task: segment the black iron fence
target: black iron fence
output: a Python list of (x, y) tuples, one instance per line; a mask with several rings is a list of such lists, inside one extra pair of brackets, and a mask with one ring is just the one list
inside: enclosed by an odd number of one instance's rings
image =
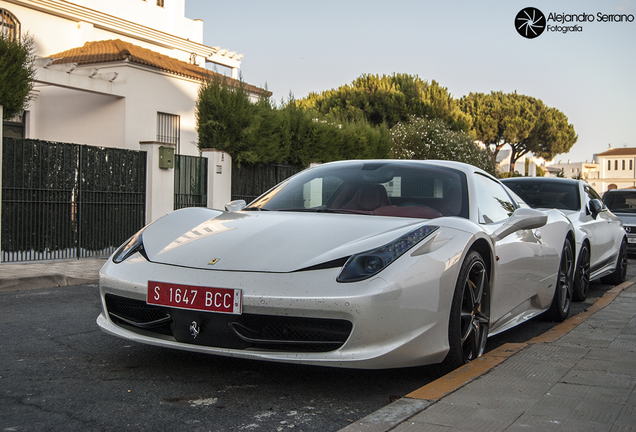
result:
[(174, 208), (175, 210), (187, 207), (207, 207), (207, 187), (208, 159), (201, 157), (181, 155), (175, 155), (174, 162)]
[(146, 156), (145, 152), (34, 140), (4, 138), (3, 143), (2, 178), (1, 239), (2, 262), (7, 262), (107, 256), (145, 224)]
[(290, 165), (278, 165), (274, 164), (260, 165), (250, 165), (244, 164), (239, 167), (236, 163), (232, 168), (232, 183), (231, 190), (232, 200), (242, 199), (249, 203), (266, 191), (287, 178), (303, 170), (305, 167)]

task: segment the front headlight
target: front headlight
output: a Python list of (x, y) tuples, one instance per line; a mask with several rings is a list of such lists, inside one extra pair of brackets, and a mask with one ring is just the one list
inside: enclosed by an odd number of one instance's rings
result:
[(402, 236), (390, 243), (373, 250), (354, 255), (350, 257), (337, 278), (337, 282), (354, 282), (364, 280), (377, 274), (410, 249), (440, 227), (435, 226), (423, 226)]
[(114, 263), (121, 263), (135, 253), (139, 252), (147, 259), (144, 251), (142, 238), (142, 234), (145, 229), (141, 229), (120, 247), (115, 253), (112, 258)]

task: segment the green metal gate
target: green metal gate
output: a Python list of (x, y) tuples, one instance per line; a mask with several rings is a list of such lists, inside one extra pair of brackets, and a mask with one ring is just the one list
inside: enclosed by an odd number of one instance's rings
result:
[(145, 225), (146, 152), (26, 139), (3, 138), (2, 168), (1, 261), (8, 262), (108, 256), (129, 237)]
[(174, 164), (174, 211), (186, 207), (207, 207), (207, 187), (208, 159), (203, 157), (180, 155), (175, 155)]

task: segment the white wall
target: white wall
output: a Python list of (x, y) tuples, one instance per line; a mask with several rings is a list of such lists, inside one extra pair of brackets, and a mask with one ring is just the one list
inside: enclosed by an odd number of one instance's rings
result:
[(171, 34), (200, 43), (203, 41), (203, 21), (185, 18), (185, 0), (166, 0), (163, 7), (157, 6), (156, 0), (67, 0), (69, 2), (108, 14)]
[[(28, 137), (52, 141), (57, 141), (100, 146), (126, 148), (125, 143), (125, 99), (51, 86), (39, 87), (39, 94), (36, 99), (31, 102), (32, 122), (31, 130), (34, 135)], [(134, 149), (139, 149), (138, 141)]]
[(137, 149), (139, 141), (150, 141), (156, 139), (157, 112), (161, 112), (180, 116), (180, 154), (199, 156), (199, 151), (197, 146), (198, 136), (195, 129), (195, 111), (194, 106), (200, 82), (193, 80), (134, 66), (125, 66), (125, 83), (128, 96), (126, 100), (126, 122), (128, 126), (125, 133), (126, 148)]
[[(20, 0), (11, 3), (0, 0), (0, 8), (8, 10), (16, 16), (21, 23), (23, 33), (28, 32), (35, 40), (36, 55), (44, 57), (73, 48), (80, 47), (89, 41), (120, 39), (187, 62), (191, 52), (195, 51), (192, 44), (198, 44), (197, 50), (210, 54), (212, 50), (203, 46), (203, 21), (185, 18), (185, 0), (165, 0), (165, 8), (156, 6), (156, 0), (82, 0), (61, 2), (56, 0), (60, 5), (73, 4), (65, 8), (52, 6), (56, 13), (43, 12), (27, 6), (39, 6), (28, 0)], [(156, 31), (164, 33), (167, 40), (159, 40)], [(203, 57), (199, 57), (197, 63), (201, 66), (205, 66)], [(178, 46), (170, 44), (179, 42), (172, 37), (182, 38)]]
[(208, 184), (207, 188), (208, 202), (208, 207), (220, 210), (223, 210), (225, 205), (231, 201), (231, 189), (232, 167), (232, 161), (230, 155), (224, 152), (213, 149), (202, 149), (202, 156), (208, 158)]

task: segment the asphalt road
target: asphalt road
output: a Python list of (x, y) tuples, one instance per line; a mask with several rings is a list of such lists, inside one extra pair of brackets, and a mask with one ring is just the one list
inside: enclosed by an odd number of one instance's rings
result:
[[(100, 311), (98, 288), (92, 285), (0, 293), (0, 431), (172, 431), (176, 430), (201, 431), (336, 431), (435, 379), (434, 373), (428, 367), (374, 371), (338, 369), (291, 365), (223, 358), (135, 344), (102, 333), (94, 322)], [(551, 328), (555, 323), (532, 321), (490, 339), (488, 349), (509, 342), (523, 342)], [(593, 283), (588, 301), (574, 305), (573, 314), (582, 311), (611, 287)], [(636, 276), (636, 261), (630, 260), (629, 277)]]

